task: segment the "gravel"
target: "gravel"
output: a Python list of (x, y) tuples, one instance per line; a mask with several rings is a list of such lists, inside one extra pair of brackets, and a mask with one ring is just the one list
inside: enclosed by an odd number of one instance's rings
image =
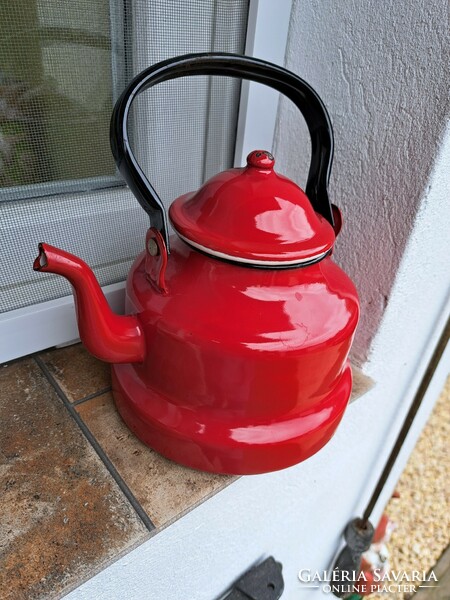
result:
[[(450, 542), (450, 379), (449, 377), (401, 477), (398, 482), (396, 489), (400, 496), (389, 501), (385, 511), (397, 527), (388, 544), (390, 555), (391, 570), (404, 570), (410, 573), (414, 570), (429, 571), (436, 563)], [(408, 593), (396, 592), (392, 594), (373, 594), (369, 596), (370, 600), (406, 600), (412, 596)]]

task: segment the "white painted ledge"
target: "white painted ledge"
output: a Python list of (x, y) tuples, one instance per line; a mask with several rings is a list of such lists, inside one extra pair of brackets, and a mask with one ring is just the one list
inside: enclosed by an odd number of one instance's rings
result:
[[(66, 343), (71, 340), (75, 340), (79, 337), (73, 295), (61, 298), (7, 312), (0, 315), (0, 363), (8, 362), (17, 358), (55, 346)], [(106, 286), (102, 289), (113, 311), (119, 313), (124, 313), (125, 281)]]

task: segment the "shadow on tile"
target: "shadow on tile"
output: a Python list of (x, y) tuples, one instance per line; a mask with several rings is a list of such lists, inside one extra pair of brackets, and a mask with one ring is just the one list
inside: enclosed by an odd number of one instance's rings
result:
[(369, 391), (374, 387), (375, 383), (372, 378), (364, 374), (362, 370), (358, 367), (352, 366), (353, 381), (351, 394), (350, 403), (358, 399)]
[(164, 458), (140, 442), (122, 421), (115, 408), (111, 392), (80, 404), (77, 409), (86, 424), (97, 439), (129, 488), (147, 513), (156, 527), (161, 527), (230, 483), (235, 477), (200, 472), (184, 467)]
[(111, 385), (110, 372), (110, 366), (106, 363), (100, 361), (87, 352), (87, 351), (81, 343), (63, 348), (55, 349), (41, 353), (40, 357), (43, 361), (69, 400), (73, 402), (99, 392), (103, 392)]

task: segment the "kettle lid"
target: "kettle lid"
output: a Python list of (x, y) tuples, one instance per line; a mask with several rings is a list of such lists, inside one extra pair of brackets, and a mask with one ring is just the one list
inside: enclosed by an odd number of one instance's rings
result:
[(207, 254), (237, 262), (270, 267), (278, 267), (315, 262), (327, 255), (335, 240), (335, 233), (330, 223), (315, 211), (303, 190), (292, 181), (274, 171), (275, 158), (268, 151), (256, 150), (248, 154), (246, 167), (227, 170), (212, 177), (197, 191), (183, 195), (173, 202), (169, 210), (170, 220), (176, 232), (184, 241)]

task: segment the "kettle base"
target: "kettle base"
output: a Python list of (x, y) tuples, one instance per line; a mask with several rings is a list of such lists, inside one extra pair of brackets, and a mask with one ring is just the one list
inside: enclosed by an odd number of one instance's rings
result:
[(342, 417), (351, 394), (352, 376), (350, 365), (347, 363), (336, 385), (327, 396), (318, 402), (312, 414), (310, 409), (302, 413), (265, 424), (238, 423), (218, 419), (211, 410), (190, 409), (178, 406), (154, 390), (150, 389), (137, 377), (133, 365), (121, 364), (112, 366), (113, 394), (118, 412), (131, 431), (144, 443), (165, 457), (190, 468), (214, 473), (238, 475), (263, 473), (279, 470), (297, 464), (319, 451), (333, 435)]

